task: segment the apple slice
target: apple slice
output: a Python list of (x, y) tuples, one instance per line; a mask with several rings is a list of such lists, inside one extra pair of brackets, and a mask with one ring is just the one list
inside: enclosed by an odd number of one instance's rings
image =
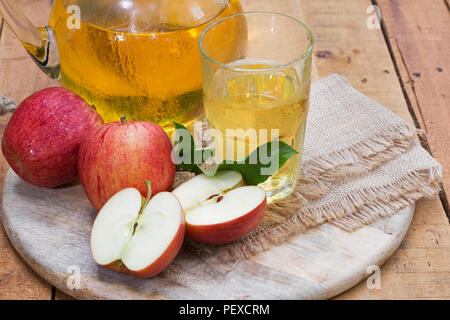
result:
[(254, 186), (243, 186), (244, 181), (240, 173), (233, 171), (219, 171), (212, 177), (200, 174), (177, 187), (173, 192), (179, 199), (185, 213), (186, 227), (186, 235), (194, 241), (211, 244), (224, 244), (238, 239), (252, 230), (257, 226), (264, 216), (266, 205), (266, 195), (264, 189)]
[(91, 249), (93, 257), (96, 263), (117, 272), (126, 273), (142, 278), (149, 278), (159, 273), (174, 259), (181, 247), (185, 233), (184, 213), (178, 200), (171, 192), (162, 192), (157, 194), (149, 200), (149, 195), (141, 210), (142, 198), (140, 192), (134, 188), (127, 188), (120, 191), (110, 198), (97, 215), (91, 233)]

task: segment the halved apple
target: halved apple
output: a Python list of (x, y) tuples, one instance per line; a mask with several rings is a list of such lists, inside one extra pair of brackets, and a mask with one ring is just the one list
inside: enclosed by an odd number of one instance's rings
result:
[(185, 213), (186, 227), (186, 235), (194, 241), (211, 244), (224, 244), (238, 239), (254, 229), (260, 222), (264, 216), (266, 205), (266, 195), (264, 190), (256, 186), (242, 186), (245, 184), (241, 174), (234, 171), (218, 171), (215, 176), (198, 175), (177, 187), (172, 193), (179, 199)]
[(127, 188), (120, 191), (110, 198), (97, 215), (91, 233), (91, 249), (93, 257), (96, 263), (117, 272), (126, 273), (142, 278), (149, 278), (159, 273), (174, 259), (181, 247), (183, 241), (185, 230), (184, 214), (178, 199), (171, 192), (162, 192), (155, 195), (151, 200), (147, 199), (141, 209), (142, 199), (140, 192), (134, 188)]

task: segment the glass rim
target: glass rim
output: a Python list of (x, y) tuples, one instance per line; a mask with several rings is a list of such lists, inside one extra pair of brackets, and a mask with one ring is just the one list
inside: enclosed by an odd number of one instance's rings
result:
[[(201, 54), (204, 57), (212, 63), (220, 66), (220, 67), (234, 71), (253, 72), (263, 72), (284, 69), (303, 60), (311, 54), (314, 46), (314, 38), (313, 34), (310, 29), (306, 24), (299, 20), (291, 16), (284, 14), (275, 12), (263, 11), (251, 11), (249, 12), (242, 12), (223, 17), (217, 20), (210, 24), (202, 31), (198, 40), (198, 47)], [(266, 15), (281, 16), (289, 19), (299, 24), (306, 30), (310, 37), (309, 45), (305, 52), (301, 55), (293, 60), (283, 64), (268, 68), (260, 69), (249, 69), (234, 67), (228, 65), (220, 62), (214, 59), (206, 53), (202, 45), (203, 39), (205, 35), (211, 28), (225, 20), (238, 16), (251, 15)]]

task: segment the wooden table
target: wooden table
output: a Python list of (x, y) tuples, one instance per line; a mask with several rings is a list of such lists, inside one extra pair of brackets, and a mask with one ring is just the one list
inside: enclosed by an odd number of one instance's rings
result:
[[(316, 39), (314, 55), (318, 76), (323, 77), (333, 72), (342, 73), (358, 89), (424, 131), (426, 136), (420, 141), (444, 167), (443, 187), (440, 196), (434, 199), (418, 201), (410, 229), (399, 249), (381, 268), (381, 289), (368, 289), (364, 281), (341, 295), (336, 299), (450, 299), (450, 230), (448, 216), (448, 203), (446, 195), (450, 195), (450, 129), (450, 92), (448, 88), (450, 67), (450, 30), (449, 5), (447, 0), (335, 0), (291, 0), (289, 5), (284, 5), (285, 0), (270, 1), (264, 0), (252, 0), (252, 5), (264, 9), (288, 13), (293, 5), (298, 6), (306, 23), (311, 27)], [(0, 19), (0, 93), (19, 102), (32, 93), (40, 89), (58, 84), (44, 76), (30, 59), (5, 23)], [(0, 299), (64, 299), (69, 298), (44, 281), (29, 268), (12, 248), (2, 228), (0, 232)], [(35, 24), (45, 25), (48, 16), (49, 0), (16, 0), (15, 2)], [(382, 27), (377, 27), (372, 5), (381, 9)], [(0, 178), (2, 183), (8, 166), (4, 158), (0, 155)], [(2, 133), (10, 115), (0, 116), (0, 129)]]

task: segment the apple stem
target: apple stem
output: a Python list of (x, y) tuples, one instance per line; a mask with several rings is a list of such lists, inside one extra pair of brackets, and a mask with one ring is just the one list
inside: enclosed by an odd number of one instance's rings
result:
[(95, 110), (96, 110), (96, 106), (94, 104), (92, 105), (90, 106)]
[(146, 180), (145, 183), (147, 187), (147, 193), (146, 200), (142, 208), (141, 212), (145, 211), (144, 210), (151, 198), (152, 194), (151, 182), (150, 180)]
[(122, 116), (120, 119), (122, 123), (122, 124), (126, 125), (127, 123), (126, 116)]

